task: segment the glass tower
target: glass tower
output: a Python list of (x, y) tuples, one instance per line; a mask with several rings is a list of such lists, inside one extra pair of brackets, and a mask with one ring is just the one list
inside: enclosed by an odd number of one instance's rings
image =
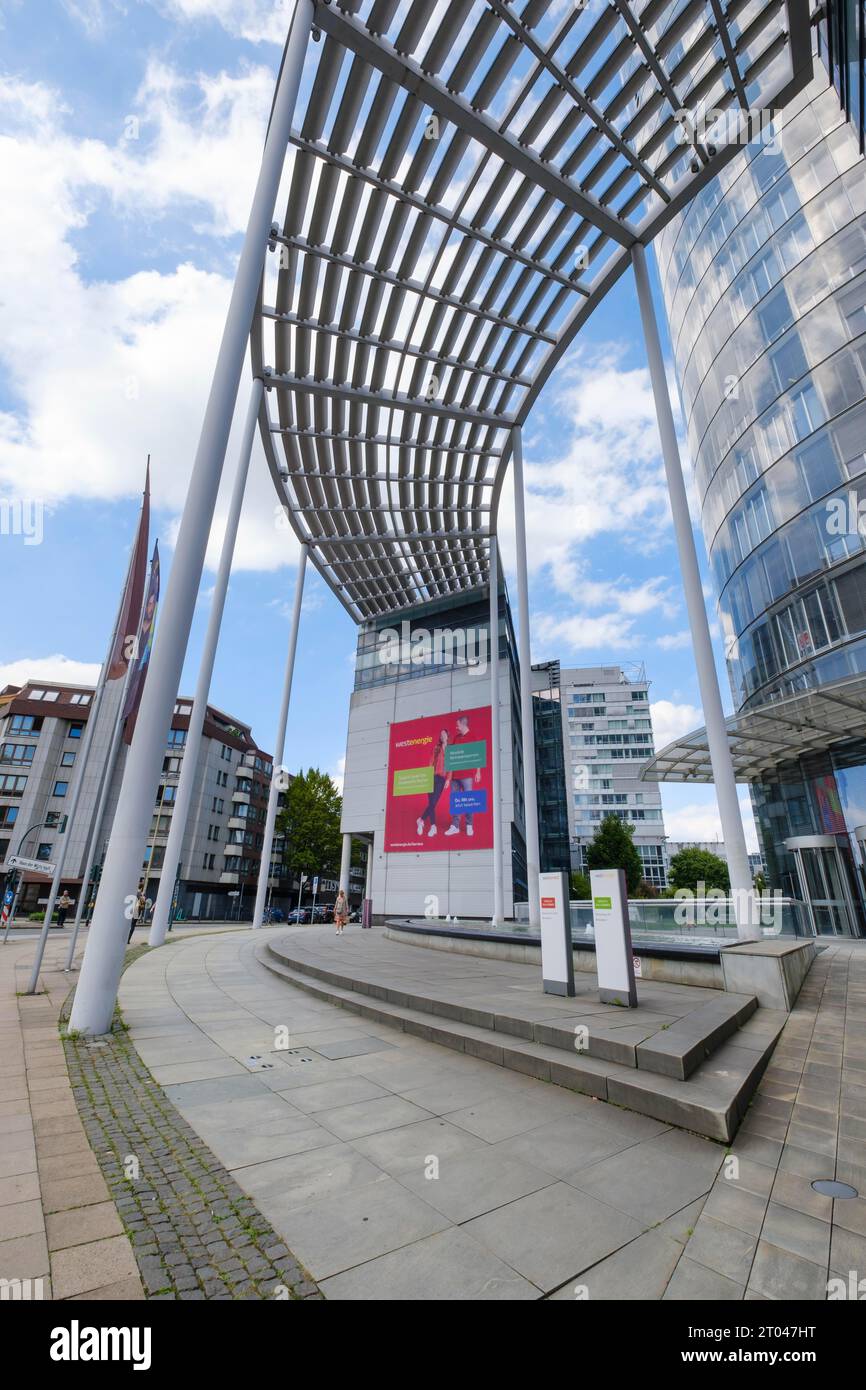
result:
[[(857, 131), (846, 119), (834, 89), (818, 78), (788, 109), (774, 139), (746, 147), (657, 239), (656, 249), (711, 572), (714, 580), (738, 727), (748, 729), (748, 712), (862, 679), (866, 688), (866, 170)], [(856, 931), (860, 928), (862, 892), (856, 831), (866, 820), (866, 730), (852, 714), (851, 739), (835, 740), (824, 754), (797, 751), (797, 717), (780, 721), (778, 741), (767, 747), (765, 772), (751, 788), (772, 885), (829, 909), (814, 915), (815, 930)], [(823, 855), (819, 896), (806, 881), (816, 866), (795, 840), (823, 841), (807, 848)]]

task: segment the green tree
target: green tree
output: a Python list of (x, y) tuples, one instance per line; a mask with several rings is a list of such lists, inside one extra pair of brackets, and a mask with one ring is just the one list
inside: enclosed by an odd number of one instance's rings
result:
[(277, 816), (277, 828), (285, 837), (284, 863), (291, 872), (335, 876), (339, 870), (342, 843), (340, 828), (342, 799), (330, 776), (315, 767), (294, 777), (284, 795), (284, 805)]
[(591, 897), (591, 888), (589, 879), (586, 875), (578, 871), (573, 871), (570, 878), (571, 895), (574, 900), (581, 901), (588, 901)]
[(633, 896), (636, 892), (642, 880), (643, 869), (640, 855), (633, 842), (634, 827), (627, 824), (614, 815), (607, 815), (603, 819), (586, 852), (587, 865), (590, 870), (620, 868), (625, 871), (628, 893)]
[(715, 888), (730, 893), (730, 881), (727, 863), (716, 854), (697, 848), (685, 848), (671, 858), (668, 876), (669, 885), (676, 890), (687, 889), (696, 894), (698, 882), (703, 882), (706, 889)]

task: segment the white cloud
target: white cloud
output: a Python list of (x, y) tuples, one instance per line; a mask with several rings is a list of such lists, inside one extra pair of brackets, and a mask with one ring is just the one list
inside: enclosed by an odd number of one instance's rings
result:
[(42, 657), (27, 657), (0, 664), (0, 690), (7, 685), (23, 686), (28, 680), (75, 685), (95, 685), (100, 671), (100, 663), (89, 663), (73, 659), (58, 653)]
[[(165, 66), (151, 66), (142, 86), (142, 140), (108, 143), (74, 137), (65, 126), (67, 113), (56, 92), (42, 85), (0, 80), (0, 116), (7, 131), (0, 144), (7, 185), (16, 188), (0, 226), (0, 298), (5, 310), (0, 362), (14, 408), (0, 414), (0, 487), (8, 496), (33, 495), (53, 508), (71, 498), (127, 499), (139, 495), (146, 454), (151, 453), (154, 508), (178, 516), (182, 510), (230, 290), (229, 273), (221, 273), (229, 247), (225, 240), (244, 225), (273, 76), (268, 69), (182, 81)], [(220, 271), (185, 261), (165, 273), (144, 269), (109, 282), (86, 279), (76, 247), (79, 234), (109, 206), (118, 217), (141, 218), (197, 206), (214, 245), (207, 257)], [(296, 553), (294, 534), (275, 523), (273, 486), (256, 443), (235, 560), (237, 568), (274, 569)], [(224, 482), (207, 561), (216, 565), (237, 451), (239, 424), (230, 443)], [(248, 376), (242, 378), (238, 416), (244, 412)], [(167, 526), (162, 538), (172, 544), (175, 527)]]
[(345, 766), (346, 761), (345, 756), (338, 759), (336, 769), (329, 774), (342, 797), (344, 788)]
[(582, 576), (583, 566), (575, 566), (578, 571), (568, 593), (577, 611), (564, 614), (541, 613), (533, 616), (532, 644), (539, 650), (548, 649), (559, 641), (573, 652), (588, 651), (606, 647), (615, 650), (631, 650), (643, 639), (635, 631), (635, 619), (650, 613), (663, 613), (669, 616), (676, 612), (677, 605), (664, 578), (655, 577), (630, 585), (626, 577), (611, 581), (592, 580)]
[(681, 630), (677, 632), (664, 634), (656, 638), (656, 645), (663, 650), (678, 650), (687, 649), (691, 644), (691, 634), (689, 630)]
[[(590, 539), (608, 535), (621, 551), (651, 554), (670, 541), (669, 507), (648, 370), (622, 367), (628, 348), (624, 343), (593, 349), (592, 360), (581, 347), (568, 354), (537, 410), (537, 424), (526, 431), (524, 439), (528, 554), (532, 572), (548, 571), (554, 587), (570, 596), (581, 579), (580, 548)], [(514, 554), (512, 472), (510, 468), (499, 509), (499, 528), (507, 564)], [(545, 408), (556, 412), (556, 437), (564, 436), (562, 445), (551, 458), (549, 425), (545, 423)]]
[[(662, 792), (665, 833), (669, 840), (686, 842), (723, 841), (722, 830), (713, 786), (701, 788), (669, 786), (663, 783)], [(755, 852), (758, 848), (758, 839), (750, 798), (747, 792), (741, 792), (739, 799), (748, 852)], [(689, 796), (690, 800), (680, 802), (676, 794)], [(699, 799), (703, 793), (704, 799)]]
[(703, 714), (700, 708), (687, 703), (675, 703), (669, 700), (651, 701), (650, 710), (656, 750), (660, 751), (668, 745), (688, 733), (703, 726)]
[(162, 0), (162, 9), (173, 17), (189, 22), (215, 20), (231, 35), (253, 42), (283, 43), (294, 6), (294, 0), (271, 0), (264, 4), (259, 0)]

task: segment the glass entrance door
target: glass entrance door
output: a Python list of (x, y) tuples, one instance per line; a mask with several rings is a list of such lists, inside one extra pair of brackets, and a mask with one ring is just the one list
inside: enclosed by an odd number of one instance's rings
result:
[(834, 836), (800, 836), (785, 840), (785, 846), (792, 854), (796, 863), (801, 897), (807, 908), (815, 935), (860, 936), (862, 928), (861, 896), (857, 886), (855, 865), (847, 840)]

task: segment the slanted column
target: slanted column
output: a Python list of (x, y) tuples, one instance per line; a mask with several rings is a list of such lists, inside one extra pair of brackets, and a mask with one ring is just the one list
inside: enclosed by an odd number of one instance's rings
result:
[(744, 831), (705, 604), (693, 530), (644, 249), (637, 243), (631, 251), (656, 413), (692, 643), (707, 734), (709, 751), (740, 939), (746, 940), (761, 938)]
[(252, 926), (257, 929), (262, 926), (266, 898), (279, 793), (285, 789), (285, 780), (282, 774), (286, 732), (292, 685), (303, 592), (308, 546), (302, 542), (300, 549), (292, 619), (279, 717), (273, 757), (273, 767), (270, 785)]
[(529, 912), (530, 928), (540, 930), (539, 874), (540, 862), (533, 710), (527, 560), (522, 442), (521, 430), (515, 427), (512, 432), (512, 456), (514, 471), (514, 494), (519, 634), (518, 639), (524, 792), (524, 806)]
[(499, 581), (498, 544), (496, 536), (491, 535), (489, 545), (489, 642), (491, 725), (491, 807), (493, 832), (493, 903), (492, 926), (500, 925), (504, 919), (504, 902), (503, 879), (500, 748), (499, 639)]

